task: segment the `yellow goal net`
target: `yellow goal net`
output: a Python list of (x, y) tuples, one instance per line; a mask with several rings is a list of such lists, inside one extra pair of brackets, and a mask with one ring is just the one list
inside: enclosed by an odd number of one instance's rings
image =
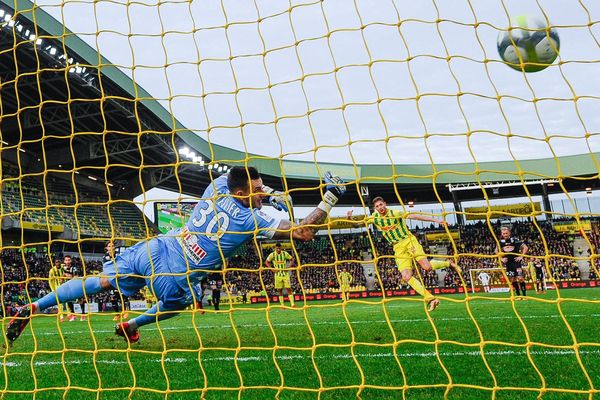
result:
[[(598, 340), (600, 205), (598, 198), (600, 8), (596, 0), (481, 0), (441, 1), (372, 0), (276, 1), (254, 0), (67, 0), (0, 0), (0, 168), (2, 229), (0, 263), (4, 347), (1, 354), (0, 397), (7, 399), (459, 399), (592, 399), (600, 396), (600, 344)], [(233, 230), (236, 207), (256, 208), (247, 195), (224, 201), (217, 180), (236, 167), (255, 167), (289, 211), (276, 210), (270, 202), (252, 216), (252, 228)], [(82, 282), (84, 295), (30, 316), (21, 311), (69, 282)], [(186, 309), (160, 305), (153, 321), (123, 335), (130, 323), (169, 296), (185, 298)], [(184, 260), (156, 257), (155, 238), (176, 235)], [(101, 291), (88, 284), (108, 275), (116, 262), (116, 274), (136, 280), (135, 290), (119, 281)], [(198, 227), (208, 225), (205, 236), (217, 249), (209, 255), (183, 226), (189, 221)], [(341, 179), (346, 192), (329, 212), (328, 170)], [(311, 236), (301, 237), (302, 222), (320, 203), (329, 213), (310, 225)], [(185, 266), (207, 257), (217, 259), (196, 278)], [(141, 264), (147, 257), (150, 274), (122, 270), (118, 260)], [(31, 320), (14, 341), (14, 325)], [(167, 270), (154, 271), (158, 259)], [(556, 61), (542, 63), (549, 53)]]

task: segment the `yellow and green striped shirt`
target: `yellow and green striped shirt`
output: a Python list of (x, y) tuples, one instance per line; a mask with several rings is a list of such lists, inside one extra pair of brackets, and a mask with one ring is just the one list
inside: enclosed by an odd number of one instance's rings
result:
[(151, 289), (147, 286), (145, 286), (142, 290), (144, 297), (146, 300), (150, 300), (154, 299), (154, 294)]
[(63, 282), (61, 278), (64, 276), (63, 273), (62, 269), (60, 269), (55, 266), (54, 266), (50, 269), (49, 274), (49, 284), (52, 286), (56, 287), (62, 284)]
[(280, 251), (282, 252), (278, 254), (275, 250), (267, 257), (267, 261), (271, 262), (277, 270), (277, 276), (283, 276), (287, 275), (288, 271), (286, 271), (288, 261), (292, 259), (291, 255), (285, 251)]
[(351, 282), (352, 284), (353, 279), (352, 275), (349, 272), (345, 271), (340, 273), (340, 282), (342, 286), (346, 286), (350, 285)]
[(383, 236), (389, 243), (394, 244), (402, 241), (408, 238), (412, 235), (407, 226), (402, 212), (388, 209), (386, 214), (382, 215), (375, 211), (371, 217), (373, 224), (381, 231)]

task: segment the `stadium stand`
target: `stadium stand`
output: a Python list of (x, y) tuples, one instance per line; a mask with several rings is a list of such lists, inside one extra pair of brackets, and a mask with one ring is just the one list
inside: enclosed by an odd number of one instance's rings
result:
[[(56, 179), (52, 184), (53, 191), (46, 196), (39, 181), (31, 177), (13, 178), (4, 178), (2, 190), (2, 204), (5, 217), (35, 223), (60, 225), (83, 236), (106, 237), (116, 236), (136, 238), (146, 237), (145, 221), (139, 211), (129, 202), (109, 202), (107, 197), (98, 192), (82, 191), (77, 202), (69, 182)], [(295, 293), (323, 293), (340, 291), (340, 286), (337, 277), (343, 266), (353, 275), (352, 291), (366, 290), (366, 275), (362, 265), (367, 263), (365, 255), (373, 256), (377, 261), (373, 290), (406, 288), (391, 256), (393, 250), (378, 232), (367, 231), (357, 234), (322, 235), (307, 243), (295, 243), (296, 253), (292, 253), (299, 261), (291, 270), (291, 285)], [(542, 237), (546, 240), (550, 256), (548, 261), (552, 277), (555, 281), (578, 280), (582, 278), (581, 270), (574, 260), (576, 255), (589, 258), (600, 247), (600, 223), (593, 219), (591, 229), (587, 236), (593, 249), (574, 249), (574, 242), (579, 233), (554, 231), (552, 222), (517, 221), (513, 223), (513, 233), (528, 243), (532, 257), (546, 254)], [(447, 247), (444, 256), (453, 257), (455, 253), (463, 272), (460, 278), (452, 268), (439, 273), (435, 271), (420, 271), (426, 287), (453, 287), (471, 284), (471, 268), (497, 268), (499, 263), (495, 255), (496, 239), (485, 222), (478, 222), (470, 225), (448, 227), (460, 231), (460, 240), (455, 242), (456, 250), (448, 240), (440, 243)], [(6, 312), (11, 313), (16, 307), (29, 302), (28, 295), (34, 300), (49, 291), (47, 279), (50, 263), (49, 258), (23, 248), (23, 252), (13, 249), (3, 250), (1, 257), (3, 268), (2, 282), (4, 287), (3, 300)], [(252, 243), (241, 247), (227, 264), (225, 279), (230, 294), (275, 294), (273, 271), (260, 267), (272, 249), (264, 248), (260, 256)], [(86, 274), (92, 274), (102, 270), (99, 261), (89, 261), (75, 258), (74, 263), (85, 267)], [(105, 310), (114, 294), (109, 293), (89, 299), (99, 304), (99, 310)], [(597, 279), (599, 262), (597, 258), (589, 260), (589, 279)], [(415, 234), (427, 250), (426, 233), (436, 229), (432, 228), (415, 230)], [(504, 278), (500, 274), (492, 276), (492, 284), (502, 284)], [(500, 222), (493, 223), (495, 235), (499, 231)], [(489, 255), (485, 259), (474, 255)], [(156, 234), (150, 223), (151, 234)], [(373, 239), (373, 250), (368, 235)], [(46, 204), (47, 197), (53, 206)], [(2, 172), (10, 171), (9, 165)]]
[[(63, 179), (55, 178), (45, 178), (41, 176), (26, 176), (19, 178), (18, 170), (14, 167), (3, 163), (3, 175), (2, 198), (3, 216), (19, 222), (29, 222), (33, 224), (41, 224), (46, 231), (46, 224), (63, 227), (65, 231), (70, 231), (77, 237), (111, 238), (115, 237), (120, 238), (139, 239), (154, 235), (157, 231), (151, 222), (145, 221), (142, 213), (129, 201), (109, 201), (108, 195), (92, 191), (88, 188), (77, 187), (78, 195), (73, 192), (73, 183)], [(48, 188), (48, 193), (44, 192), (44, 187)]]
[[(5, 249), (0, 256), (3, 271), (2, 278), (4, 312), (8, 315), (13, 315), (17, 308), (37, 299), (51, 291), (48, 282), (48, 273), (51, 267), (50, 259), (33, 252), (22, 253), (14, 249)], [(92, 275), (100, 273), (102, 269), (101, 261), (86, 261), (75, 256), (72, 263), (86, 275)], [(114, 304), (117, 291), (110, 291), (91, 296), (88, 303), (98, 303), (98, 309), (104, 311), (112, 311), (113, 309), (102, 305)], [(130, 300), (143, 299), (142, 293), (140, 295), (130, 297)], [(54, 257), (62, 258), (61, 254)]]
[[(366, 233), (355, 235), (344, 234), (333, 236), (333, 241), (326, 236), (317, 237), (312, 242), (296, 244), (301, 268), (292, 270), (291, 281), (293, 290), (298, 293), (304, 291), (308, 293), (335, 291), (339, 290), (335, 267), (346, 266), (354, 278), (354, 290), (364, 290), (365, 280), (361, 255), (371, 250)], [(435, 271), (421, 271), (425, 285), (430, 287), (471, 285), (469, 270), (473, 268), (498, 268), (498, 259), (494, 257), (496, 244), (494, 237), (485, 223), (480, 222), (460, 228), (460, 240), (456, 244), (459, 256), (458, 261), (463, 271), (462, 280), (453, 269), (447, 269), (442, 275)], [(555, 232), (549, 222), (538, 222), (539, 229), (530, 222), (514, 222), (513, 227), (515, 235), (525, 240), (530, 246), (530, 256), (543, 256), (545, 253), (539, 230), (546, 238), (550, 254), (555, 255), (548, 258), (550, 270), (555, 281), (578, 280), (582, 279), (580, 269), (574, 261), (573, 234)], [(261, 259), (250, 244), (242, 249), (228, 262), (226, 278), (231, 292), (274, 293), (272, 271), (260, 269)], [(377, 233), (372, 233), (378, 260), (377, 268), (379, 278), (375, 277), (375, 289), (399, 289), (408, 287), (402, 281), (393, 259), (389, 256), (393, 252), (387, 242)], [(589, 238), (597, 250), (600, 238), (598, 221), (592, 223), (593, 230)], [(416, 232), (423, 245), (427, 245), (423, 239), (427, 229)], [(447, 242), (449, 256), (455, 254), (452, 245)], [(590, 268), (590, 278), (594, 280), (598, 272)], [(503, 277), (493, 277), (492, 283), (502, 283)], [(488, 259), (467, 254), (490, 255)], [(262, 256), (263, 262), (270, 251), (264, 250)], [(526, 271), (526, 280), (531, 283), (531, 278)], [(497, 223), (496, 235), (501, 226)], [(339, 262), (335, 264), (335, 253)]]

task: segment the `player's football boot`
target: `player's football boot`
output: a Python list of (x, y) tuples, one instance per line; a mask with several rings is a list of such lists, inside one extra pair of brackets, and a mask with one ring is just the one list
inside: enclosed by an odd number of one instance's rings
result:
[(138, 330), (131, 330), (128, 322), (124, 322), (116, 325), (115, 328), (115, 334), (119, 336), (124, 337), (126, 342), (135, 343), (139, 341), (140, 335)]
[(428, 311), (433, 311), (439, 306), (440, 302), (437, 298), (434, 298), (430, 300), (428, 304)]
[(19, 309), (16, 315), (11, 319), (6, 328), (6, 337), (10, 343), (14, 342), (21, 334), (30, 321), (31, 316), (35, 310), (35, 306), (32, 304), (27, 304)]

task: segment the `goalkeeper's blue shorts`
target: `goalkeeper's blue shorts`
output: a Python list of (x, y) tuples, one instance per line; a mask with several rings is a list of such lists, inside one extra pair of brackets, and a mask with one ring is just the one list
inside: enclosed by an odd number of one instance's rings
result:
[(102, 276), (106, 276), (111, 285), (124, 295), (129, 296), (139, 293), (142, 288), (147, 285), (158, 299), (162, 301), (165, 307), (178, 308), (184, 308), (194, 302), (194, 297), (199, 298), (193, 287), (186, 290), (178, 285), (174, 275), (170, 271), (167, 265), (170, 259), (164, 239), (159, 237), (147, 241), (143, 241), (129, 248), (114, 260), (104, 263)]

